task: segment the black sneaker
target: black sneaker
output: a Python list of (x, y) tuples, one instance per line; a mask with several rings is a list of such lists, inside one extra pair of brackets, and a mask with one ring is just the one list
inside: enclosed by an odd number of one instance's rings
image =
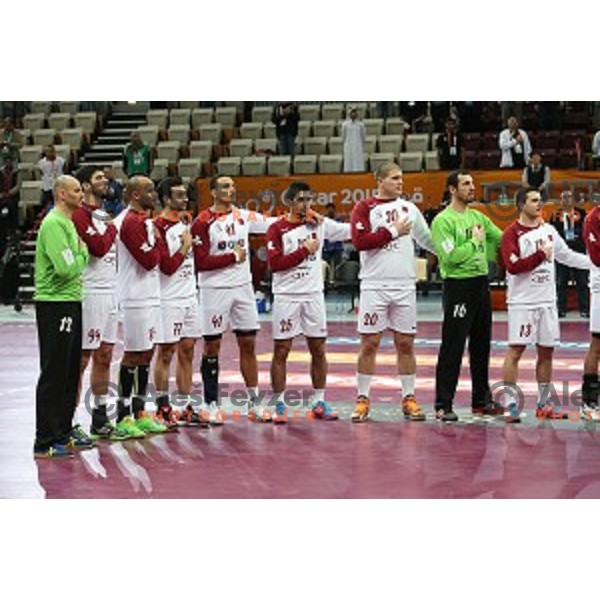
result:
[(499, 402), (491, 401), (486, 404), (481, 406), (472, 406), (472, 414), (477, 415), (499, 416), (504, 414), (504, 408)]
[(201, 419), (196, 411), (189, 407), (187, 407), (180, 413), (179, 417), (178, 424), (181, 425), (197, 426), (208, 427), (209, 425), (207, 416), (203, 419)]
[(444, 422), (457, 422), (459, 417), (455, 414), (451, 408), (450, 410), (438, 409), (435, 414), (436, 420)]

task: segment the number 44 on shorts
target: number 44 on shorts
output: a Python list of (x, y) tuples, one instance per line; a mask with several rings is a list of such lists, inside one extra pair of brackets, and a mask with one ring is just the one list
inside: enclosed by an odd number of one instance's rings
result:
[(466, 316), (467, 312), (466, 304), (464, 303), (460, 303), (462, 304), (455, 304), (453, 310), (453, 318), (463, 318)]

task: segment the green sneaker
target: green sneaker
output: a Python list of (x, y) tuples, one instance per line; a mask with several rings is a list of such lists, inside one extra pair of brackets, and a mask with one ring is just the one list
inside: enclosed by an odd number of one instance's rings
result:
[(144, 417), (135, 421), (137, 428), (146, 433), (150, 433), (155, 434), (168, 432), (167, 431), (168, 428), (164, 425), (160, 424), (149, 417)]
[(115, 431), (123, 435), (127, 435), (128, 438), (142, 438), (146, 437), (145, 432), (140, 429), (137, 425), (136, 421), (130, 416), (126, 416), (122, 421), (118, 422), (115, 428)]
[(101, 425), (92, 425), (90, 429), (90, 437), (93, 439), (103, 439), (111, 441), (123, 441), (130, 438), (129, 434), (122, 430), (117, 430), (109, 421)]

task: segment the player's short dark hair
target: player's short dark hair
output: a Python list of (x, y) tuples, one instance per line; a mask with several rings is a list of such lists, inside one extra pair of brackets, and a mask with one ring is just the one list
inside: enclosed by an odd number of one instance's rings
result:
[(468, 170), (464, 170), (460, 169), (462, 170), (458, 170), (451, 172), (447, 178), (446, 184), (447, 188), (451, 187), (458, 188), (459, 178), (461, 176), (471, 175)]
[(527, 196), (529, 193), (539, 191), (532, 187), (522, 187), (517, 190), (515, 197), (515, 203), (518, 210), (522, 211), (527, 199)]
[(82, 184), (85, 183), (91, 183), (91, 180), (94, 173), (99, 171), (103, 173), (103, 169), (99, 166), (95, 165), (84, 165), (77, 170), (75, 174), (76, 179)]
[(209, 188), (211, 191), (216, 190), (218, 189), (219, 181), (219, 180), (223, 178), (228, 177), (227, 175), (219, 174), (217, 174), (212, 177), (209, 182)]
[(290, 185), (284, 194), (284, 201), (288, 202), (294, 200), (297, 195), (301, 192), (308, 192), (312, 191), (310, 185), (303, 181), (293, 181)]
[(163, 179), (160, 183), (158, 189), (159, 197), (162, 204), (163, 198), (171, 196), (171, 191), (173, 187), (177, 187), (183, 185), (183, 181), (181, 177), (177, 176), (171, 176)]

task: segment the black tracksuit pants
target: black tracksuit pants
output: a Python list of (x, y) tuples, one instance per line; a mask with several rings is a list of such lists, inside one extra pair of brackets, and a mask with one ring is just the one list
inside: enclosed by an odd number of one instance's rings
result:
[(36, 302), (36, 314), (40, 360), (40, 373), (36, 393), (36, 429), (35, 450), (44, 450), (56, 443), (67, 443), (72, 427), (72, 421), (76, 407), (81, 357), (82, 333), (82, 315), (80, 302)]
[(469, 355), (472, 384), (472, 407), (484, 406), (489, 399), (489, 365), (492, 319), (491, 301), (487, 276), (462, 279), (445, 279), (443, 287), (443, 302), (444, 318), (442, 332), (442, 340), (436, 368), (436, 386), (435, 409), (451, 410), (457, 386), (466, 340), (469, 339)]

